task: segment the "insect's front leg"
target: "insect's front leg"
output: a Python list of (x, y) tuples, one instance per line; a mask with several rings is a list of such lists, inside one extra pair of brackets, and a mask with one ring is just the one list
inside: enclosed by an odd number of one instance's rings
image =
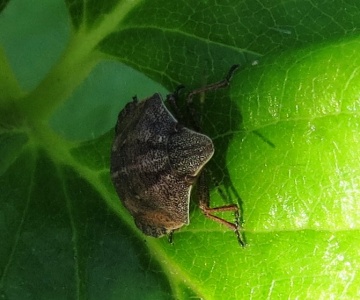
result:
[(187, 99), (187, 103), (189, 104), (191, 103), (194, 96), (198, 94), (204, 93), (210, 91), (212, 91), (229, 86), (231, 80), (234, 74), (239, 67), (239, 65), (233, 65), (229, 70), (226, 76), (223, 80), (213, 83), (207, 85), (198, 89), (193, 90), (192, 92), (188, 94)]

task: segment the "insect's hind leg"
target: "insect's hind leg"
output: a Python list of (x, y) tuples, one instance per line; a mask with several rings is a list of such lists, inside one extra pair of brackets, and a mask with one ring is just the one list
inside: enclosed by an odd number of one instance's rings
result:
[[(204, 169), (199, 176), (197, 183), (197, 194), (200, 208), (205, 216), (210, 219), (223, 225), (224, 225), (230, 229), (235, 232), (238, 241), (240, 245), (244, 247), (246, 244), (245, 238), (242, 233), (242, 229), (241, 227), (239, 206), (235, 204), (221, 206), (210, 208), (210, 195), (208, 185), (206, 181), (206, 175)], [(224, 219), (214, 215), (214, 213), (223, 212), (227, 211), (234, 212), (235, 218), (235, 222), (230, 222)]]

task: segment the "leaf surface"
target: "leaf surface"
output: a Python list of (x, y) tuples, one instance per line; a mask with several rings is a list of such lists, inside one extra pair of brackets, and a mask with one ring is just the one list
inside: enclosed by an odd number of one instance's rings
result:
[[(356, 1), (250, 1), (155, 1), (34, 1), (32, 5), (25, 1), (8, 1), (0, 16), (0, 87), (0, 239), (0, 295), (6, 299), (184, 299), (197, 298), (210, 299), (359, 298), (359, 193), (360, 173), (359, 159), (359, 48), (360, 9)], [(232, 232), (204, 217), (192, 201), (190, 212), (191, 224), (175, 233), (173, 246), (164, 239), (145, 237), (135, 226), (132, 218), (119, 201), (109, 177), (109, 157), (117, 113), (136, 94), (141, 99), (154, 93), (174, 90), (181, 83), (186, 85), (186, 92), (223, 78), (234, 63), (241, 64), (228, 89), (207, 94), (203, 103), (196, 98), (195, 105), (204, 130), (214, 141), (216, 152), (209, 166), (221, 192), (211, 183), (212, 206), (239, 202), (243, 211), (244, 231), (248, 245), (241, 249)], [(233, 216), (224, 213), (223, 218), (232, 221)]]

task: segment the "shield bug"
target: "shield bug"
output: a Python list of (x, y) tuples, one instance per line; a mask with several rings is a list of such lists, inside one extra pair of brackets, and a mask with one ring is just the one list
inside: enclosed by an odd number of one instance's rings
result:
[[(235, 232), (240, 243), (244, 246), (244, 241), (239, 230), (239, 208), (235, 204), (212, 208), (209, 205), (209, 191), (203, 169), (214, 153), (214, 146), (212, 140), (207, 136), (202, 134), (191, 109), (190, 104), (194, 95), (228, 86), (234, 72), (238, 66), (234, 65), (224, 80), (200, 88), (189, 93), (187, 99), (187, 106), (192, 122), (192, 130), (178, 121), (166, 106), (160, 95), (157, 93), (141, 101), (134, 97), (119, 114), (115, 130), (116, 133), (111, 152), (111, 165), (110, 169), (112, 181), (121, 200), (133, 217), (136, 225), (144, 234), (155, 237), (160, 237), (166, 234), (171, 238), (174, 231), (189, 223), (189, 203), (192, 189), (196, 182), (199, 206), (206, 217), (225, 225)], [(182, 118), (177, 104), (179, 88), (175, 93), (167, 96), (166, 102), (178, 116), (180, 122)], [(234, 211), (236, 219), (235, 223), (229, 222), (213, 214), (222, 211)]]

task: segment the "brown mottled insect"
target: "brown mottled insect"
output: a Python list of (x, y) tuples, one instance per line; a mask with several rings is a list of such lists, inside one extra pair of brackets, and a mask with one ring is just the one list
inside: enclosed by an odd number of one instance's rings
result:
[[(116, 134), (111, 153), (111, 177), (116, 190), (123, 203), (133, 217), (137, 226), (144, 234), (159, 238), (168, 233), (171, 239), (173, 231), (189, 223), (189, 203), (192, 188), (197, 180), (199, 205), (205, 216), (227, 226), (235, 232), (241, 245), (244, 245), (244, 241), (239, 231), (239, 208), (235, 204), (213, 208), (209, 207), (209, 193), (204, 174), (203, 169), (214, 153), (213, 142), (207, 135), (201, 134), (194, 118), (193, 123), (194, 130), (190, 129), (179, 123), (166, 107), (160, 95), (156, 94), (139, 102), (136, 97), (119, 113), (116, 128)], [(194, 95), (208, 91), (228, 86), (231, 78), (238, 66), (234, 65), (230, 70), (226, 78), (221, 81), (193, 91), (188, 95), (187, 100), (190, 104)], [(234, 224), (212, 214), (221, 211), (234, 211), (236, 216)], [(168, 104), (182, 117), (176, 104), (179, 89), (167, 97)]]

